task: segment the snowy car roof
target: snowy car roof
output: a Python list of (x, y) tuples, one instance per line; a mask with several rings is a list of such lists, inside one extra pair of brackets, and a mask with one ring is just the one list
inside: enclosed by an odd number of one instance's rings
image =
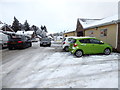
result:
[(30, 35), (34, 33), (34, 31), (17, 31), (16, 34), (29, 34)]
[(68, 37), (64, 37), (67, 38), (71, 38), (76, 39), (87, 38), (96, 38), (94, 37), (87, 36), (81, 37), (74, 36), (70, 36)]
[(75, 39), (87, 38), (96, 38), (94, 37), (84, 36), (86, 37), (72, 37)]
[(81, 23), (84, 29), (92, 28), (105, 25), (116, 23), (118, 20), (118, 15), (114, 15), (106, 18), (100, 19), (95, 19), (91, 20), (91, 23), (90, 20), (83, 21), (83, 20), (79, 18), (79, 22)]

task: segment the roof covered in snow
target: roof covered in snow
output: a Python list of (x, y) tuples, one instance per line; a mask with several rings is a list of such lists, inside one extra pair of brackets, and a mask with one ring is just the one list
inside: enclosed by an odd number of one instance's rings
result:
[(0, 29), (4, 30), (5, 31), (9, 31), (14, 32), (14, 31), (11, 27), (11, 26), (4, 23), (1, 23), (0, 25)]
[(63, 32), (65, 33), (76, 32), (74, 31), (76, 30), (69, 30), (67, 31)]
[(2, 20), (1, 22), (0, 20), (0, 24), (3, 24)]
[(6, 24), (0, 24), (0, 30), (4, 25)]
[(79, 18), (79, 21), (82, 25), (84, 29), (91, 28), (99, 27), (100, 26), (107, 25), (115, 23), (117, 23), (118, 19), (118, 15), (113, 15), (115, 16), (106, 17), (108, 18), (98, 19), (85, 19), (81, 18), (83, 19)]

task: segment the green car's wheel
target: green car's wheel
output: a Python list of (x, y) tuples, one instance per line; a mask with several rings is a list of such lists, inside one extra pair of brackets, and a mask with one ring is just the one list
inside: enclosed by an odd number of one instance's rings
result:
[(106, 55), (109, 55), (111, 52), (112, 51), (108, 48), (107, 47), (104, 51), (105, 56)]
[(78, 57), (82, 57), (83, 55), (83, 54), (82, 50), (78, 50), (75, 52), (75, 56)]

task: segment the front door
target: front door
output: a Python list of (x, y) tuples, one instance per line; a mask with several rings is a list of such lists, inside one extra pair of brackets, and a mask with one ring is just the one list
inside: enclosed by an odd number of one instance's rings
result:
[(80, 36), (84, 36), (84, 35), (83, 31), (79, 31), (78, 33), (77, 31), (77, 36), (80, 37)]
[(92, 45), (92, 50), (93, 52), (91, 53), (95, 54), (99, 53), (103, 53), (104, 49), (104, 43), (100, 43), (102, 42), (96, 39), (90, 39), (90, 41)]
[(80, 48), (81, 49), (82, 49), (85, 55), (86, 54), (91, 54), (93, 51), (93, 47), (92, 49), (93, 45), (94, 44), (90, 43), (90, 39), (82, 39), (78, 41), (80, 42), (80, 46), (79, 44)]

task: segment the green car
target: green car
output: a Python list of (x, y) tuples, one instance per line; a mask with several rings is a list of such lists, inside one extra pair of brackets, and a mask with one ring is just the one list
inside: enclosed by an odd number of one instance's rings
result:
[(112, 52), (112, 48), (111, 45), (107, 44), (108, 43), (103, 43), (103, 42), (99, 40), (94, 37), (76, 37), (75, 39), (74, 37), (70, 44), (69, 49), (70, 52), (76, 56), (79, 57), (83, 56), (85, 54), (92, 54), (105, 53), (103, 54), (108, 55)]

